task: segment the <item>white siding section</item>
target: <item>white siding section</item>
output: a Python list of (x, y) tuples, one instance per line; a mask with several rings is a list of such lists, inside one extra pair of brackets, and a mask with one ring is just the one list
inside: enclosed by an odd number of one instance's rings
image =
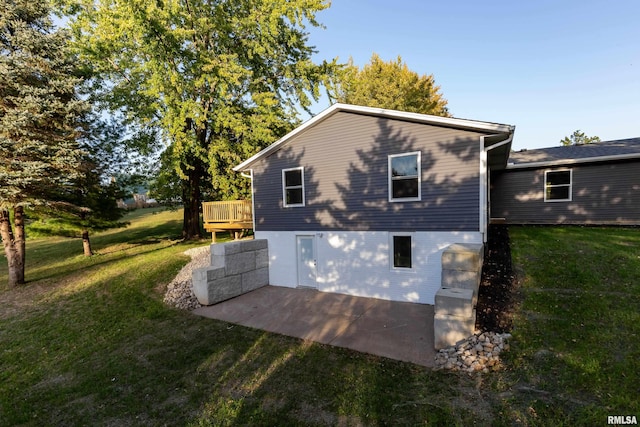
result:
[(269, 246), (269, 274), (270, 284), (276, 286), (297, 287), (296, 258), (296, 235), (315, 235), (317, 252), (317, 284), (320, 291), (331, 292), (390, 300), (434, 304), (435, 295), (441, 284), (441, 258), (443, 249), (454, 243), (482, 243), (482, 232), (413, 232), (413, 267), (411, 271), (393, 270), (391, 264), (389, 246), (389, 232), (360, 232), (322, 231), (315, 232), (303, 231), (256, 231), (255, 235), (256, 239), (267, 239)]

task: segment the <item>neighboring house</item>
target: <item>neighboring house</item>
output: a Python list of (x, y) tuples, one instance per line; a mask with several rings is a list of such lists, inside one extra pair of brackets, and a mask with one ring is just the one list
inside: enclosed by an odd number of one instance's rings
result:
[(157, 206), (158, 204), (156, 200), (148, 197), (148, 190), (144, 187), (138, 186), (133, 194), (129, 198), (125, 199), (120, 199), (116, 202), (119, 208), (128, 209), (137, 209)]
[(514, 130), (510, 125), (442, 117), (341, 104), (335, 104), (233, 169), (251, 175), (255, 238), (269, 240), (269, 284), (289, 287), (306, 286), (324, 291), (391, 300), (434, 304), (434, 297), (441, 284), (441, 258), (443, 249), (454, 243), (482, 243), (486, 241), (488, 217), (488, 172), (506, 167)]
[(507, 224), (597, 224), (640, 225), (640, 138), (634, 138), (589, 144), (519, 151), (511, 153), (506, 170), (493, 172), (490, 204), (492, 218), (504, 218)]

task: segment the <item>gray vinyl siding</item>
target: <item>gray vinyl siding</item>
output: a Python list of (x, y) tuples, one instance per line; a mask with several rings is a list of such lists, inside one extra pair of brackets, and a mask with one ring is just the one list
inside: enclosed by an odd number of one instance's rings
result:
[[(491, 203), (491, 217), (504, 217), (509, 224), (640, 224), (640, 161), (635, 162), (597, 163), (560, 167), (533, 169), (517, 169), (507, 170), (492, 178)], [(572, 169), (572, 200), (564, 202), (544, 202), (544, 174), (546, 170), (563, 170)]]
[[(345, 112), (339, 112), (296, 136), (283, 147), (254, 165), (254, 199), (257, 230), (267, 231), (306, 230), (382, 231), (386, 230), (409, 231), (479, 231), (479, 138), (482, 134), (392, 119), (375, 117)], [(421, 151), (422, 196), (420, 202), (388, 202), (388, 155)], [(282, 198), (282, 169), (304, 166), (306, 207), (284, 208)]]

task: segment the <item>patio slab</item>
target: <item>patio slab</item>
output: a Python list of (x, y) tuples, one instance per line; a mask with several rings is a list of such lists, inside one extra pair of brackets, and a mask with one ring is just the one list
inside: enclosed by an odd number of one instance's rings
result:
[(345, 348), (429, 367), (433, 367), (435, 358), (433, 323), (434, 319), (434, 307), (430, 305), (390, 301), (323, 292), (312, 289), (266, 286), (221, 303), (193, 310), (194, 314), (258, 329)]

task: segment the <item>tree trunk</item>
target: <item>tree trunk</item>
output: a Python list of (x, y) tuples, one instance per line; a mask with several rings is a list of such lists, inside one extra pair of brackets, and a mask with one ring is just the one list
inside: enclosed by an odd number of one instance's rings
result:
[(184, 206), (183, 223), (183, 228), (182, 235), (184, 239), (189, 240), (202, 238), (200, 223), (200, 215), (201, 195), (200, 191), (201, 167), (197, 166), (188, 172), (188, 180), (183, 180), (183, 202)]
[(17, 243), (14, 237), (12, 230), (9, 211), (5, 209), (0, 211), (0, 235), (2, 239), (8, 264), (8, 284), (10, 288), (25, 283), (24, 266), (24, 229), (21, 230), (22, 236), (22, 243)]
[(15, 241), (16, 248), (20, 259), (21, 265), (24, 266), (26, 258), (26, 242), (24, 224), (24, 210), (23, 206), (16, 206), (14, 209)]
[(87, 230), (83, 230), (82, 235), (83, 244), (84, 256), (85, 256), (89, 257), (93, 255), (91, 247), (91, 245), (89, 237), (89, 231)]

